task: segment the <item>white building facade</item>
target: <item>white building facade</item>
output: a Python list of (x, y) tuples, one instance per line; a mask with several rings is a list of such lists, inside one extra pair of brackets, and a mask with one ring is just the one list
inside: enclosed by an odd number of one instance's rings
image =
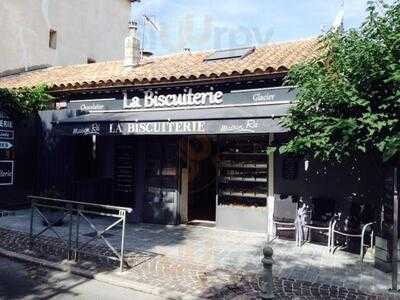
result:
[(1, 0), (0, 5), (0, 62), (0, 76), (51, 65), (52, 66), (87, 63), (123, 59), (124, 52), (121, 46), (127, 34), (127, 25), (130, 14), (130, 0), (70, 0), (66, 1), (54, 0)]

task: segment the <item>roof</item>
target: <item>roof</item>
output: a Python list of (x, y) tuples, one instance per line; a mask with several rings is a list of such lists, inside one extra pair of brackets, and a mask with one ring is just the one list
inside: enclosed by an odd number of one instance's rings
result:
[(234, 77), (246, 75), (263, 75), (286, 72), (295, 64), (313, 56), (317, 49), (317, 39), (308, 39), (300, 41), (272, 44), (259, 47), (251, 54), (241, 59), (228, 59), (213, 61), (204, 61), (213, 51), (191, 53), (187, 52), (164, 56), (156, 56), (143, 59), (141, 63), (132, 69), (124, 67), (121, 61), (114, 61), (75, 65), (53, 67), (0, 78), (0, 88), (10, 88), (33, 87), (44, 83), (53, 91), (80, 89), (90, 89), (100, 87), (107, 87), (129, 85), (140, 85), (189, 81)]

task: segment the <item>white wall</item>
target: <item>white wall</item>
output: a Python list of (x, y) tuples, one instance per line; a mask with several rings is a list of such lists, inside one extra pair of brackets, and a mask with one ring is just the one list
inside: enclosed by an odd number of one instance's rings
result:
[[(7, 70), (45, 64), (60, 65), (86, 63), (88, 56), (98, 61), (123, 59), (123, 42), (127, 32), (127, 28), (130, 12), (130, 0), (0, 0), (0, 72)], [(57, 30), (57, 50), (49, 48), (49, 29)]]

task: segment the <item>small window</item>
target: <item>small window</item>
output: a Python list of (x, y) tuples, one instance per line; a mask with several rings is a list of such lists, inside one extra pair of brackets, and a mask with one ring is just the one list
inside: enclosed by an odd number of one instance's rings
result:
[(255, 51), (255, 47), (248, 47), (244, 48), (239, 48), (233, 49), (219, 50), (213, 53), (206, 58), (205, 61), (211, 61), (227, 59), (239, 58), (241, 59), (249, 55)]
[(87, 64), (97, 63), (96, 62), (96, 60), (94, 58), (88, 57), (87, 60)]
[(49, 34), (49, 48), (56, 49), (57, 47), (57, 31), (52, 29), (50, 29)]

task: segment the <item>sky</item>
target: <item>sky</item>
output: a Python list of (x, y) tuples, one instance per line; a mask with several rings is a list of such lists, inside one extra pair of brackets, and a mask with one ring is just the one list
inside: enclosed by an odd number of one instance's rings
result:
[[(162, 55), (181, 51), (185, 48), (189, 48), (193, 51), (233, 48), (248, 46), (258, 46), (273, 42), (292, 41), (317, 36), (331, 27), (344, 2), (344, 24), (346, 28), (359, 26), (362, 22), (366, 15), (367, 0), (144, 0), (133, 4), (131, 15), (139, 24), (140, 36), (145, 49), (151, 51), (157, 55)], [(160, 31), (158, 31), (150, 25), (143, 26), (144, 19), (143, 15), (150, 16)]]

